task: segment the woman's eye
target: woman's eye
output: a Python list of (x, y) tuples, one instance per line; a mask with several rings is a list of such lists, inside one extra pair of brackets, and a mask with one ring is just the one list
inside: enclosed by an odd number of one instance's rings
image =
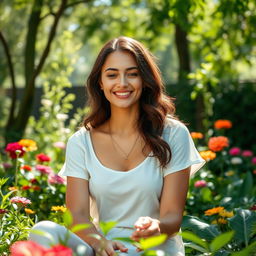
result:
[(116, 74), (107, 74), (107, 78), (108, 77), (112, 78), (116, 76)]
[(138, 73), (129, 73), (128, 76), (133, 77), (137, 77), (138, 75)]

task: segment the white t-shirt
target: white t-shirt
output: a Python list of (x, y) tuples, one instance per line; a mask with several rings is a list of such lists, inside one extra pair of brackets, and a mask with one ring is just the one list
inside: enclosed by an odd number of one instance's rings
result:
[[(67, 144), (66, 155), (66, 160), (59, 174), (63, 176), (70, 176), (88, 180), (91, 200), (91, 209), (90, 213), (92, 217), (104, 222), (114, 221), (118, 222), (118, 226), (127, 226), (132, 227), (137, 219), (142, 216), (148, 216), (159, 219), (159, 213), (160, 199), (164, 177), (169, 174), (182, 170), (190, 166), (192, 174), (201, 168), (205, 162), (201, 157), (195, 147), (189, 132), (185, 125), (179, 121), (172, 119), (168, 119), (165, 125), (162, 137), (170, 146), (172, 154), (171, 160), (167, 167), (162, 170), (159, 166), (159, 162), (155, 157), (149, 156), (134, 168), (126, 172), (111, 169), (104, 166), (99, 160), (95, 154), (90, 135), (90, 132), (83, 127), (70, 137)], [(159, 247), (173, 256), (184, 255), (184, 247), (181, 239), (178, 235), (168, 240), (165, 244)], [(133, 231), (128, 229), (114, 228), (107, 235), (108, 240), (117, 237), (129, 237)], [(133, 246), (126, 244), (129, 249), (128, 255), (140, 255), (135, 250)]]

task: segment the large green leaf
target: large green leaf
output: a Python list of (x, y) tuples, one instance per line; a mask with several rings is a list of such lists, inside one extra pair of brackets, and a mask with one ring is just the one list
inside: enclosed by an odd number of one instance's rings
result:
[(251, 236), (252, 232), (252, 228), (254, 224), (256, 221), (256, 213), (250, 210), (238, 209), (235, 216), (230, 219), (230, 225), (233, 230), (235, 230), (235, 237), (234, 237), (237, 241), (241, 243), (245, 243), (246, 246), (248, 246), (249, 240)]
[(203, 201), (206, 202), (211, 202), (212, 200), (212, 194), (211, 190), (207, 187), (205, 187), (200, 190), (200, 194), (202, 198)]
[(73, 218), (71, 213), (68, 209), (64, 212), (63, 216), (63, 220), (66, 227), (70, 227), (71, 226), (73, 222)]
[(191, 232), (185, 231), (181, 233), (181, 234), (183, 238), (188, 240), (192, 242), (201, 246), (207, 250), (208, 250), (208, 247), (207, 242)]
[(72, 227), (71, 230), (71, 231), (75, 233), (76, 232), (78, 232), (82, 230), (90, 228), (92, 225), (88, 223), (80, 223), (82, 224), (78, 224)]
[(166, 241), (167, 237), (167, 235), (166, 234), (162, 234), (160, 235), (151, 237), (143, 239), (142, 238), (139, 242), (140, 246), (141, 249), (146, 250), (160, 245)]
[(228, 243), (233, 237), (235, 232), (234, 231), (231, 231), (224, 233), (218, 236), (211, 242), (210, 246), (211, 252), (215, 252), (217, 251)]
[(255, 256), (256, 254), (256, 241), (254, 241), (254, 242), (249, 245), (249, 246), (242, 250), (238, 252), (232, 253), (231, 256), (250, 256), (248, 255)]
[(194, 216), (189, 216), (189, 215), (183, 217), (182, 228), (182, 230), (189, 230), (193, 232), (195, 234), (208, 241), (212, 241), (214, 238), (220, 234), (220, 232), (215, 225), (210, 225), (202, 221), (198, 218)]
[(242, 197), (247, 197), (251, 195), (253, 188), (253, 177), (251, 172), (247, 171), (245, 178), (243, 180), (242, 187), (241, 185), (239, 196)]
[(107, 234), (115, 225), (116, 227), (117, 222), (111, 221), (109, 222), (100, 222), (100, 226), (101, 230), (102, 231), (104, 235), (108, 235)]

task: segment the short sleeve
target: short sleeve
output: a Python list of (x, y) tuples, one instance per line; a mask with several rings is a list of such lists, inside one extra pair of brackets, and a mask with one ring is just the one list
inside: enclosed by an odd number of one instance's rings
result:
[[(195, 146), (192, 138), (189, 131), (185, 125), (180, 122), (175, 120), (175, 125), (170, 125), (167, 130), (167, 141), (169, 144), (171, 149), (172, 155), (170, 163), (165, 167), (163, 171), (163, 175), (165, 176), (172, 173), (191, 167), (191, 175), (198, 171), (205, 163), (205, 162), (200, 155)], [(169, 137), (168, 135), (169, 132)]]
[(69, 139), (67, 143), (66, 152), (65, 162), (59, 173), (60, 176), (68, 176), (80, 178), (88, 180), (89, 178), (89, 174), (87, 169), (86, 168), (86, 150), (81, 139), (81, 136), (77, 136), (77, 134), (73, 134)]

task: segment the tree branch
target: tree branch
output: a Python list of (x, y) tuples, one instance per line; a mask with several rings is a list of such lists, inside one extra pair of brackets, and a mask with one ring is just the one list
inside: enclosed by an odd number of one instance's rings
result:
[(66, 5), (65, 9), (69, 8), (70, 7), (74, 6), (78, 4), (84, 3), (88, 3), (92, 1), (93, 0), (80, 0), (82, 1), (77, 1)]
[(11, 103), (11, 108), (10, 110), (8, 119), (7, 124), (11, 124), (14, 118), (14, 113), (16, 105), (17, 91), (16, 83), (15, 81), (14, 66), (12, 62), (12, 59), (10, 51), (7, 43), (2, 32), (0, 30), (0, 40), (2, 43), (6, 57), (11, 79), (12, 90)]

